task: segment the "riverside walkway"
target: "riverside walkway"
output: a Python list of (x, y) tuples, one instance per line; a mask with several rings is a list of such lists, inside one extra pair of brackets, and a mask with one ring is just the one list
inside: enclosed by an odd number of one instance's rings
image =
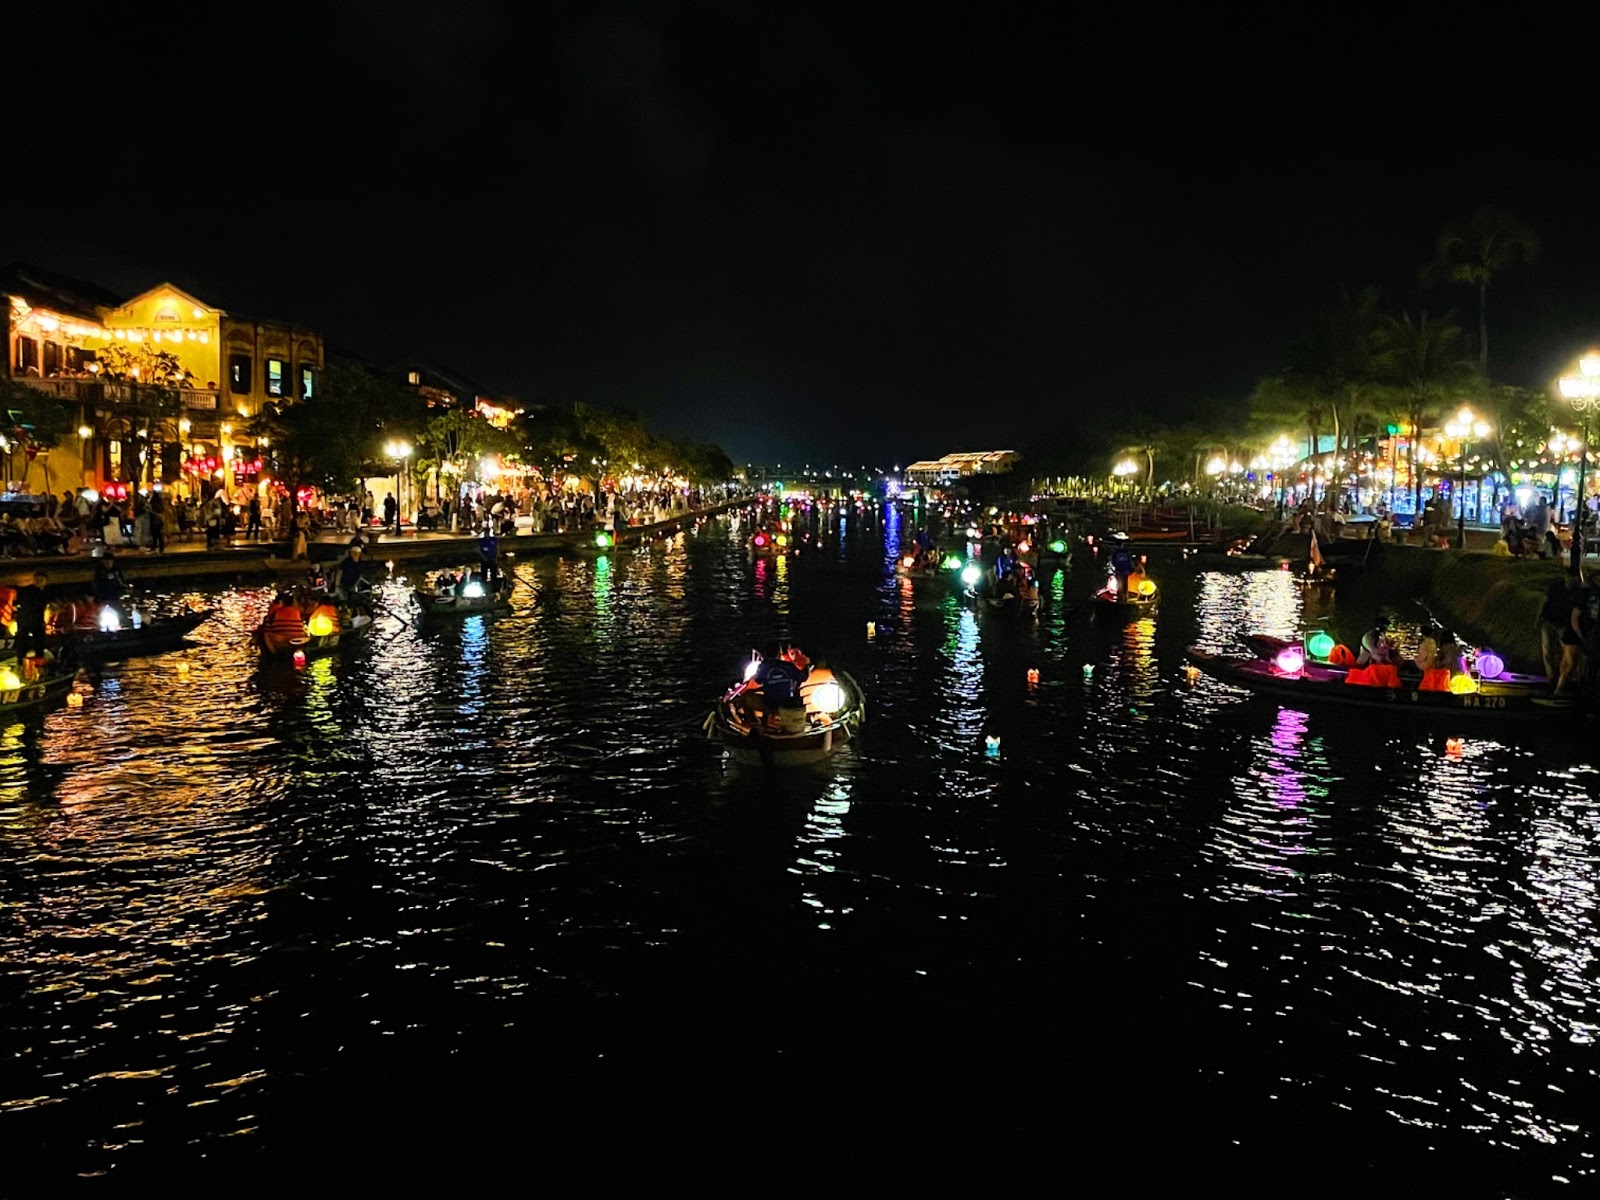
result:
[[(280, 575), (304, 573), (312, 563), (330, 563), (342, 556), (354, 533), (328, 530), (318, 535), (309, 545), (310, 560), (290, 561), (288, 541), (256, 541), (238, 537), (215, 549), (206, 549), (203, 534), (193, 534), (189, 542), (170, 541), (162, 553), (131, 547), (112, 547), (125, 576), (133, 583), (161, 579), (194, 579), (269, 578)], [(477, 560), (477, 534), (405, 530), (400, 536), (370, 528), (363, 530), (365, 553), (370, 560), (412, 563), (458, 563)], [(34, 571), (45, 571), (51, 586), (86, 584), (92, 580), (96, 558), (90, 551), (67, 555), (47, 554), (6, 559), (0, 566), (0, 580), (15, 585), (29, 582)], [(594, 550), (595, 528), (561, 533), (521, 533), (498, 538), (501, 554), (509, 559)], [(746, 495), (697, 509), (686, 510), (654, 524), (625, 526), (615, 531), (618, 549), (671, 534), (700, 519), (758, 503), (758, 496)]]

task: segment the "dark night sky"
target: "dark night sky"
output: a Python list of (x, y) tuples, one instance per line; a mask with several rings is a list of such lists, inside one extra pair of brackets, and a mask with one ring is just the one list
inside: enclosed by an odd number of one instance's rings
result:
[[(1472, 310), (1468, 294), (1414, 285), (1441, 223), (1487, 201), (1512, 209), (1544, 234), (1544, 262), (1496, 283), (1490, 298), (1495, 373), (1512, 382), (1541, 384), (1595, 336), (1600, 257), (1594, 176), (1576, 157), (1600, 148), (1578, 119), (1583, 63), (1568, 58), (1571, 31), (1462, 25), (1447, 31), (1342, 9), (1323, 27), (1260, 26), (1215, 10), (1181, 18), (1131, 7), (1125, 24), (1069, 5), (1009, 19), (996, 5), (940, 10), (866, 5), (502, 5), (456, 3), (278, 5), (232, 28), (163, 13), (63, 41), (57, 17), (41, 18), (38, 56), (10, 55), (11, 164), (0, 252), (133, 292), (168, 278), (221, 305), (314, 323), (333, 344), (382, 360), (412, 353), (526, 398), (633, 406), (668, 432), (718, 439), (740, 460), (884, 461), (1001, 444), (1027, 447), (1058, 425), (1090, 429), (1137, 412), (1168, 418), (1201, 398), (1239, 396), (1270, 369), (1337, 284), (1383, 283), (1391, 307)], [(7, 17), (10, 45), (26, 45), (30, 17)]]

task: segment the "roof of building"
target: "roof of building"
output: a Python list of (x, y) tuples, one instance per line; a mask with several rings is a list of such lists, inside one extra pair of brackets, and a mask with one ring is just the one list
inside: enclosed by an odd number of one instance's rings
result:
[(945, 455), (936, 460), (924, 460), (912, 463), (907, 468), (907, 473), (916, 472), (934, 472), (950, 470), (975, 469), (984, 464), (997, 464), (1009, 457), (1020, 458), (1020, 454), (1013, 450), (993, 450), (995, 451), (958, 452)]
[(63, 315), (96, 321), (100, 320), (102, 310), (122, 306), (125, 298), (95, 283), (63, 275), (23, 262), (13, 262), (0, 269), (0, 293), (18, 297), (31, 307), (45, 308)]
[(497, 399), (497, 393), (456, 372), (440, 368), (423, 360), (408, 358), (395, 361), (384, 368), (387, 372), (404, 378), (411, 371), (417, 371), (427, 386), (439, 386), (455, 394), (457, 400), (472, 401), (480, 397), (492, 400)]

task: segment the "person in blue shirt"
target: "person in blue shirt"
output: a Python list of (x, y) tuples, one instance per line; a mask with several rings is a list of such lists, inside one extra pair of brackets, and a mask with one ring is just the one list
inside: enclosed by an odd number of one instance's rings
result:
[(486, 584), (492, 584), (498, 576), (497, 560), (498, 543), (491, 527), (486, 527), (485, 531), (478, 541), (478, 548), (482, 573)]
[(338, 564), (336, 583), (337, 594), (343, 599), (353, 598), (357, 585), (361, 578), (362, 563), (361, 559), (362, 547), (358, 544), (353, 544), (347, 550), (346, 554)]
[(1112, 569), (1119, 581), (1125, 581), (1135, 568), (1135, 562), (1134, 557), (1126, 544), (1120, 544), (1113, 553), (1110, 560)]

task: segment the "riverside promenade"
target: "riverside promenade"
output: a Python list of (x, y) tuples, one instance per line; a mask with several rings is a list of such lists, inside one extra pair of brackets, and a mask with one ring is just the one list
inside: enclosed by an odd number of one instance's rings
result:
[[(355, 533), (329, 530), (318, 535), (309, 545), (310, 560), (290, 561), (288, 541), (259, 541), (236, 538), (224, 546), (208, 551), (202, 534), (192, 534), (189, 543), (170, 540), (164, 553), (122, 546), (112, 548), (125, 577), (133, 584), (166, 579), (267, 579), (305, 573), (313, 563), (331, 564), (342, 556)], [(477, 534), (406, 530), (398, 536), (372, 528), (361, 531), (366, 558), (376, 562), (456, 564), (477, 561)], [(89, 550), (70, 555), (49, 554), (11, 558), (0, 563), (0, 581), (14, 585), (30, 582), (34, 571), (45, 571), (51, 588), (86, 584), (93, 580), (96, 558)], [(595, 529), (559, 533), (525, 533), (498, 538), (501, 556), (512, 559), (595, 550)], [(700, 519), (759, 503), (759, 496), (745, 495), (698, 509), (684, 511), (656, 524), (624, 526), (615, 532), (618, 549), (672, 534)]]

